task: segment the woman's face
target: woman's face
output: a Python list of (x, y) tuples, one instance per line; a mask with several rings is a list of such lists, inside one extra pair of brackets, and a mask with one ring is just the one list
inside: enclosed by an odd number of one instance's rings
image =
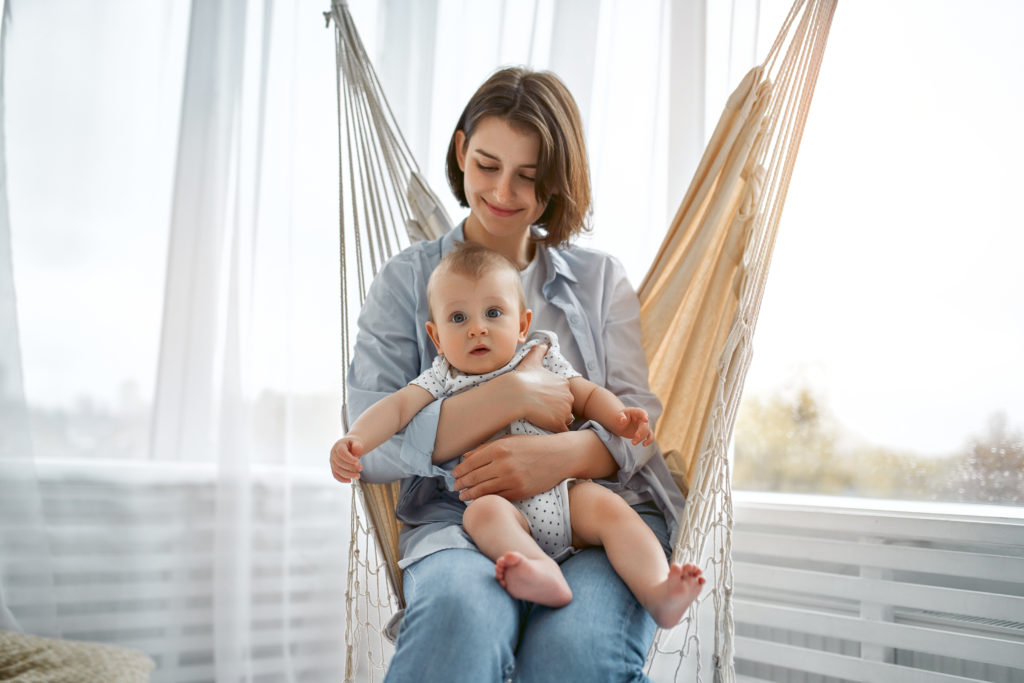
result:
[(492, 116), (481, 120), (467, 143), (463, 131), (456, 132), (456, 148), (459, 165), (464, 174), (464, 189), (471, 213), (466, 225), (467, 238), (487, 245), (512, 239), (526, 239), (530, 226), (536, 222), (544, 212), (545, 206), (538, 201), (535, 192), (535, 181), (540, 145), (539, 136), (533, 132), (524, 132), (513, 127), (502, 118)]

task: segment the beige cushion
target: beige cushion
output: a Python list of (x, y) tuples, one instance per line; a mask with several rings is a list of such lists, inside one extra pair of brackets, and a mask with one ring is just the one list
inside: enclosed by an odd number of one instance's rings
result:
[(0, 680), (22, 683), (78, 683), (92, 681), (108, 683), (129, 683), (146, 682), (155, 665), (152, 659), (141, 652), (113, 645), (53, 639), (7, 631), (0, 631)]

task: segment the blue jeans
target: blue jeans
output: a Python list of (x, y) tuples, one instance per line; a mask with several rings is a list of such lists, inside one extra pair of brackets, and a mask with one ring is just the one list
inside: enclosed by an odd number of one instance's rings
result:
[[(514, 680), (520, 683), (591, 681), (650, 681), (642, 669), (657, 626), (614, 571), (603, 549), (591, 548), (570, 557), (561, 566), (574, 595), (571, 604), (555, 610), (514, 599), (496, 582), (493, 562), (475, 550), (451, 549), (437, 552), (408, 567), (404, 573), (404, 589), (407, 606), (385, 682), (396, 683), (431, 681), (481, 683)], [(665, 519), (652, 503), (635, 506), (669, 552)]]

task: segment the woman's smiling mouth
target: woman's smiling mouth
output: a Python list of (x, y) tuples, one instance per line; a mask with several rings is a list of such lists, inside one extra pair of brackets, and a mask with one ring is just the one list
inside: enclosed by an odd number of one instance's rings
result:
[(504, 218), (512, 216), (518, 213), (519, 209), (505, 209), (491, 204), (484, 200), (483, 200), (490, 212), (496, 216)]

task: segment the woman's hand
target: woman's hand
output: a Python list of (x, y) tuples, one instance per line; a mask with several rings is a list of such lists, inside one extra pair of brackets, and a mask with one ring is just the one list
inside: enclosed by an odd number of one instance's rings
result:
[(509, 500), (520, 500), (549, 490), (566, 478), (611, 478), (618, 472), (618, 465), (602, 442), (592, 430), (579, 430), (557, 434), (508, 436), (484, 444), (468, 452), (453, 472), (456, 479), (454, 489), (460, 492), (461, 500), (472, 500), (488, 494), (497, 494)]
[(549, 371), (542, 366), (542, 360), (548, 349), (547, 345), (538, 345), (531, 350), (514, 371), (514, 377), (520, 382), (519, 395), (523, 403), (523, 419), (548, 432), (565, 432), (572, 421), (573, 394), (570, 390), (568, 380)]
[(549, 490), (566, 478), (557, 467), (558, 461), (544, 445), (549, 437), (544, 435), (510, 435), (484, 444), (466, 453), (463, 460), (452, 472), (456, 478), (455, 490), (460, 491), (460, 500), (471, 500), (489, 494), (497, 494), (509, 500), (519, 500)]
[(524, 419), (550, 433), (565, 432), (571, 419), (573, 396), (567, 380), (543, 368), (542, 361), (547, 347), (540, 345), (529, 352), (514, 372), (505, 373), (483, 384), (450, 397), (442, 403), (432, 458), (433, 464), (442, 464), (461, 455), (490, 438), (493, 434), (517, 419)]

